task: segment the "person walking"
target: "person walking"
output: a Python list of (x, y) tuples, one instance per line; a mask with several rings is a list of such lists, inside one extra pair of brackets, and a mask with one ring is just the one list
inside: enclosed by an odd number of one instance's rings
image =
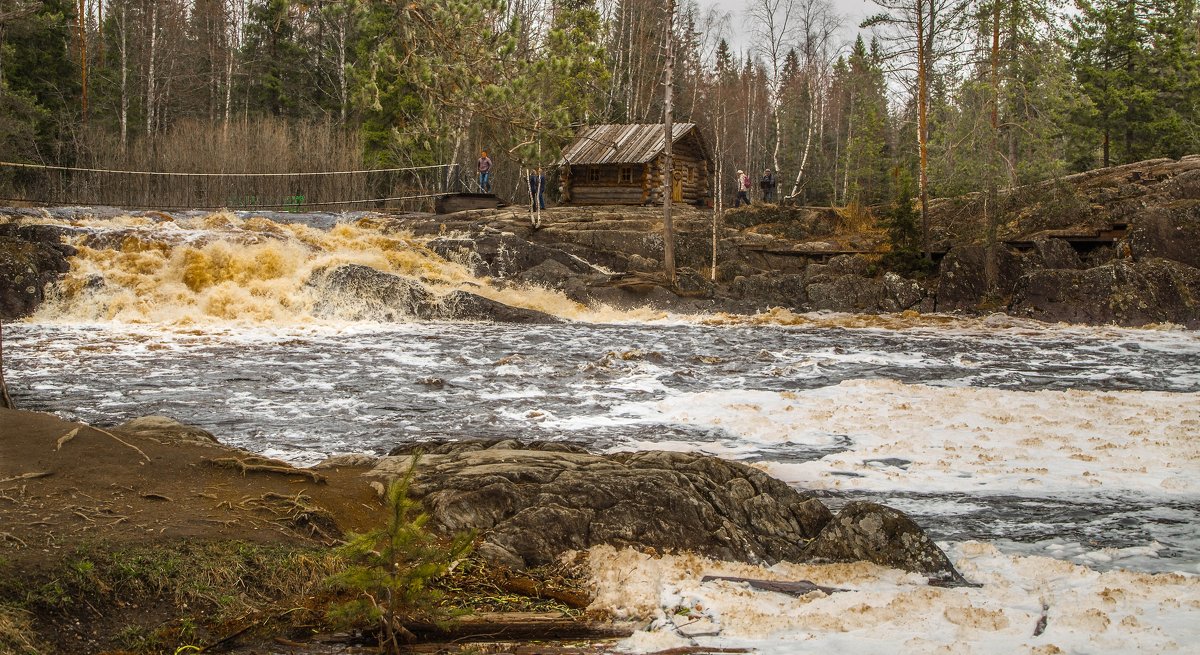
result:
[(751, 178), (739, 169), (737, 172), (737, 192), (734, 207), (738, 208), (743, 202), (747, 205), (751, 204), (747, 193), (751, 187)]
[(477, 166), (479, 177), (479, 186), (482, 193), (490, 193), (490, 185), (492, 162), (486, 151), (481, 151), (481, 155), (477, 162)]
[(773, 203), (776, 185), (776, 181), (774, 176), (772, 170), (768, 168), (760, 180), (759, 185), (761, 190), (764, 203)]

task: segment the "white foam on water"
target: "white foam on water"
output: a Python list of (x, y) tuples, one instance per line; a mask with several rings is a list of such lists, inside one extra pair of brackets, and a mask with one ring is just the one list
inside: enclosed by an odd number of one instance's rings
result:
[[(590, 608), (643, 623), (646, 627), (619, 645), (623, 651), (644, 654), (675, 647), (748, 648), (764, 655), (838, 652), (889, 655), (896, 653), (980, 653), (984, 654), (1132, 652), (1191, 653), (1200, 637), (1200, 577), (1178, 574), (1146, 574), (1119, 570), (1102, 572), (1052, 558), (1004, 555), (988, 543), (968, 542), (949, 546), (948, 554), (968, 579), (983, 584), (981, 588), (939, 588), (928, 586), (924, 577), (866, 563), (811, 565), (783, 563), (771, 567), (716, 561), (689, 554), (653, 556), (638, 551), (598, 547), (591, 550), (589, 560), (596, 599)], [(788, 581), (803, 580), (848, 591), (827, 594), (816, 592), (800, 597), (755, 590), (743, 582), (701, 581), (705, 575)], [(1033, 634), (1044, 613), (1046, 626), (1040, 635)]]
[[(631, 406), (624, 410), (644, 421), (717, 428), (745, 442), (747, 452), (768, 444), (831, 445), (831, 435), (846, 435), (848, 449), (803, 463), (762, 463), (768, 472), (804, 488), (886, 491), (1037, 494), (1116, 493), (1132, 491), (1189, 497), (1200, 492), (1200, 394), (1157, 392), (1044, 391), (1028, 392), (966, 387), (937, 387), (882, 380), (857, 380), (812, 390), (789, 392), (737, 390), (672, 395), (661, 401)], [(903, 466), (881, 465), (878, 460), (903, 461)]]

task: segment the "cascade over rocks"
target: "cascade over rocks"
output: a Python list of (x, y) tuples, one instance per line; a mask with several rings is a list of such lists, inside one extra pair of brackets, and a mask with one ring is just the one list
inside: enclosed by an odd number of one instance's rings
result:
[[(886, 529), (873, 528), (875, 519), (866, 520), (859, 531), (828, 532), (834, 516), (812, 493), (800, 492), (750, 466), (698, 454), (658, 451), (594, 455), (574, 445), (549, 442), (524, 444), (514, 439), (405, 445), (394, 450), (366, 475), (381, 482), (404, 476), (416, 452), (422, 454), (409, 492), (430, 511), (432, 525), (445, 532), (477, 530), (483, 542), (479, 550), (496, 563), (518, 568), (554, 562), (563, 552), (600, 545), (692, 551), (716, 558), (750, 562), (806, 561), (816, 557), (835, 559), (861, 554), (860, 559), (932, 575), (958, 576), (941, 551), (906, 517), (897, 511), (875, 505), (886, 519)], [(826, 544), (812, 552), (811, 540)]]

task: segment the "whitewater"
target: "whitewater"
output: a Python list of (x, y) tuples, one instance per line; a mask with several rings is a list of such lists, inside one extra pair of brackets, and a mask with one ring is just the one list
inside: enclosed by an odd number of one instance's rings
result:
[[(917, 576), (868, 564), (751, 566), (691, 556), (594, 549), (590, 558), (598, 610), (642, 622), (645, 628), (619, 647), (633, 653), (688, 646), (749, 649), (759, 652), (947, 653), (1194, 652), (1200, 628), (1200, 333), (1166, 325), (1145, 329), (1050, 325), (1006, 317), (799, 315), (779, 310), (755, 316), (684, 316), (579, 305), (554, 292), (472, 277), (465, 262), (446, 262), (391, 222), (369, 216), (268, 216), (230, 213), (181, 215), (147, 214), (34, 220), (63, 226), (79, 251), (61, 287), (32, 318), (5, 327), (6, 375), (18, 405), (92, 423), (109, 424), (157, 413), (208, 429), (230, 444), (306, 466), (341, 452), (384, 453), (402, 443), (439, 438), (510, 438), (569, 441), (599, 452), (639, 449), (687, 450), (747, 462), (801, 489), (814, 490), (834, 509), (851, 500), (869, 499), (902, 509), (929, 531), (975, 588), (936, 589)], [(419, 280), (436, 291), (462, 290), (569, 319), (560, 326), (411, 321), (312, 282), (321, 269), (348, 262)], [(849, 591), (794, 598), (724, 581), (700, 581), (706, 575), (811, 581)]]

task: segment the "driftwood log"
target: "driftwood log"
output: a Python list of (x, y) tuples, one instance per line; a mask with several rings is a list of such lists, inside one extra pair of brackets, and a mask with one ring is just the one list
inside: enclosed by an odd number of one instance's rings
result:
[(450, 640), (454, 641), (484, 639), (492, 640), (557, 639), (605, 639), (629, 637), (638, 627), (631, 623), (609, 622), (592, 622), (557, 612), (505, 612), (501, 613), (481, 613), (455, 617), (441, 624), (406, 624), (407, 628), (421, 640)]

